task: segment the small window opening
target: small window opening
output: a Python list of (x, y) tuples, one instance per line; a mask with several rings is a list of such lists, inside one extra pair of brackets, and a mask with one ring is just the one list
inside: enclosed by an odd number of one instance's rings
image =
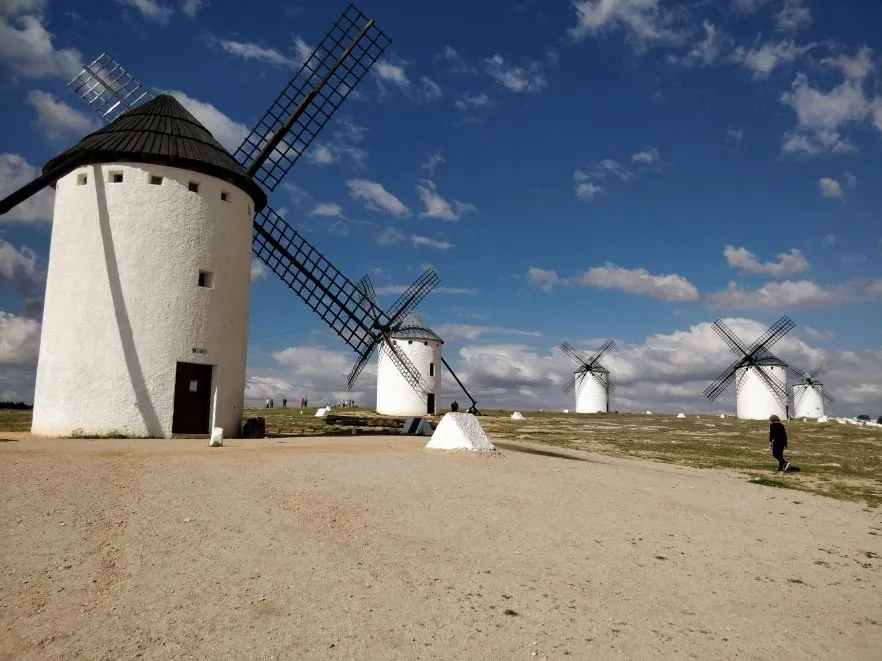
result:
[(77, 185), (81, 186), (86, 184), (88, 180), (88, 175), (86, 174), (79, 174), (77, 177)]
[(150, 184), (155, 185), (162, 185), (163, 181), (163, 177), (161, 176), (155, 175), (151, 175), (150, 178)]
[(429, 370), (429, 377), (434, 376), (434, 363), (430, 363)]
[(205, 271), (199, 271), (198, 283), (199, 287), (208, 288), (213, 288), (213, 282), (214, 280), (213, 273)]
[(191, 192), (198, 193), (199, 191), (199, 184), (198, 182), (190, 181), (188, 187), (189, 191)]
[(222, 191), (220, 196), (222, 201), (228, 201), (229, 197), (229, 195), (226, 191)]
[(408, 344), (410, 345), (414, 342), (412, 340), (408, 340)]
[(119, 172), (112, 172), (110, 175), (110, 183), (123, 183), (123, 173)]
[(424, 345), (427, 346), (428, 346), (428, 342), (426, 341), (424, 341)]

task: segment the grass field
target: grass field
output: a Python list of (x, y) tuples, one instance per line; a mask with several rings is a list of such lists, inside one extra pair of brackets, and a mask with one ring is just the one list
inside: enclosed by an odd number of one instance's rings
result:
[[(787, 423), (790, 440), (788, 457), (802, 472), (778, 476), (774, 472), (776, 463), (769, 453), (767, 423), (709, 416), (680, 418), (668, 415), (614, 414), (583, 415), (556, 413), (524, 412), (525, 421), (512, 421), (509, 411), (488, 411), (480, 418), (483, 426), (493, 442), (525, 441), (563, 448), (642, 458), (703, 468), (727, 468), (744, 472), (758, 485), (804, 490), (846, 500), (863, 501), (874, 508), (882, 503), (882, 430), (840, 424), (791, 421)], [(305, 436), (351, 434), (351, 428), (330, 425), (314, 415), (316, 408), (306, 409), (302, 415), (297, 408), (256, 409), (246, 410), (246, 416), (265, 417), (268, 435)], [(0, 410), (0, 431), (29, 431), (30, 412)], [(381, 418), (367, 409), (338, 409), (335, 413)], [(359, 428), (359, 433), (378, 433), (379, 427)], [(431, 419), (437, 425), (438, 416)]]

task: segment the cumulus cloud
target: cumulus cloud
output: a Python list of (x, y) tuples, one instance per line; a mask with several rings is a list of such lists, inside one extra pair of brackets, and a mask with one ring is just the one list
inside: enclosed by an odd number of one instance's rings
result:
[(355, 124), (351, 117), (343, 115), (338, 119), (330, 139), (325, 142), (314, 142), (307, 156), (308, 160), (316, 165), (323, 166), (345, 160), (354, 168), (358, 169), (362, 167), (368, 155), (367, 151), (360, 146), (368, 129)]
[(661, 157), (658, 149), (650, 147), (643, 150), (632, 155), (631, 161), (635, 163), (652, 164), (660, 161)]
[(491, 100), (487, 94), (482, 93), (480, 94), (465, 94), (453, 104), (461, 110), (466, 111), (472, 109), (485, 109), (491, 107)]
[(308, 214), (313, 216), (334, 217), (342, 217), (342, 209), (339, 204), (333, 203), (318, 203)]
[(415, 247), (425, 246), (445, 251), (452, 248), (453, 244), (445, 240), (438, 240), (423, 236), (417, 235), (411, 235), (410, 240)]
[(97, 129), (98, 123), (78, 110), (47, 92), (33, 90), (27, 94), (26, 100), (36, 111), (37, 117), (33, 123), (34, 127), (52, 141), (65, 140), (74, 136), (79, 138)]
[(82, 55), (78, 50), (71, 48), (57, 49), (53, 43), (54, 35), (47, 31), (44, 18), (45, 1), (40, 0), (26, 1), (0, 2), (0, 62), (4, 63), (15, 76), (26, 78), (73, 78), (82, 70)]
[(678, 15), (659, 0), (571, 0), (571, 6), (576, 15), (576, 24), (569, 29), (569, 36), (575, 40), (582, 40), (588, 37), (596, 37), (618, 31), (624, 32), (627, 41), (639, 52), (654, 45), (665, 44), (671, 45), (682, 43), (685, 39), (685, 30), (677, 24)]
[(435, 185), (431, 180), (423, 180), (422, 184), (417, 186), (418, 193), (424, 208), (419, 217), (425, 217), (451, 221), (458, 221), (464, 213), (477, 210), (474, 205), (456, 200), (452, 204), (439, 194)]
[(422, 163), (420, 167), (428, 172), (429, 177), (434, 176), (435, 169), (440, 165), (446, 162), (441, 152), (439, 151), (428, 154), (426, 160)]
[(796, 249), (777, 254), (777, 261), (771, 262), (760, 262), (756, 256), (745, 248), (728, 245), (724, 248), (723, 254), (729, 267), (740, 270), (742, 272), (757, 275), (765, 275), (777, 278), (786, 277), (807, 271), (810, 267), (809, 263), (800, 250)]
[(832, 307), (853, 302), (882, 300), (882, 279), (855, 278), (841, 283), (824, 285), (809, 280), (769, 282), (756, 289), (743, 288), (739, 283), (730, 282), (726, 290), (709, 294), (707, 300), (712, 305), (732, 309), (776, 309), (822, 307)]
[(380, 245), (392, 245), (399, 243), (405, 239), (404, 233), (399, 229), (390, 225), (377, 235), (376, 242)]
[(261, 261), (255, 258), (251, 262), (251, 280), (254, 281), (262, 279), (266, 279), (269, 272), (265, 264)]
[[(286, 55), (274, 48), (266, 47), (255, 43), (230, 40), (217, 40), (217, 44), (227, 53), (248, 61), (262, 62), (278, 68), (290, 69), (300, 67), (305, 60), (302, 53), (297, 53), (295, 58)], [(309, 51), (305, 54), (308, 58)]]
[(542, 337), (542, 332), (494, 326), (445, 323), (432, 328), (445, 342), (470, 341), (474, 341), (482, 337), (489, 335), (510, 335), (534, 337)]
[(812, 21), (811, 12), (804, 0), (784, 0), (783, 6), (775, 16), (776, 24), (778, 29), (784, 31), (797, 31), (808, 27)]
[(388, 191), (379, 183), (361, 179), (349, 179), (347, 185), (352, 199), (362, 201), (368, 209), (385, 212), (395, 216), (407, 216), (410, 212), (407, 206), (402, 203), (400, 199)]
[[(0, 200), (39, 176), (41, 170), (27, 162), (24, 157), (17, 154), (5, 153), (0, 153)], [(54, 190), (47, 187), (20, 204), (7, 213), (0, 217), (0, 223), (17, 221), (22, 222), (42, 222), (51, 220), (53, 212), (54, 200)]]
[(572, 285), (604, 290), (610, 289), (636, 295), (643, 295), (668, 301), (693, 302), (699, 299), (698, 289), (684, 277), (676, 274), (651, 274), (644, 268), (629, 269), (608, 263), (603, 266), (590, 268), (580, 274), (567, 278), (560, 278), (556, 272), (535, 267), (530, 268), (527, 275), (528, 282), (546, 291), (551, 291), (556, 285)]
[(198, 13), (208, 4), (208, 0), (183, 0), (181, 7), (184, 14), (190, 18), (195, 18)]
[(19, 251), (12, 243), (0, 238), (0, 283), (29, 283), (38, 284), (44, 282), (46, 275), (45, 270), (41, 267), (39, 258), (33, 250), (24, 245)]
[(40, 337), (40, 323), (34, 319), (17, 316), (11, 313), (0, 310), (0, 365), (25, 365), (35, 363), (38, 356)]
[(799, 46), (792, 39), (775, 42), (769, 42), (748, 48), (740, 46), (735, 49), (727, 56), (726, 61), (740, 64), (751, 71), (753, 77), (757, 79), (766, 78), (776, 69), (784, 65), (789, 64), (800, 58), (817, 46), (813, 43)]
[(435, 81), (424, 75), (419, 78), (419, 85), (413, 85), (406, 73), (403, 64), (397, 64), (387, 61), (379, 61), (374, 66), (372, 70), (381, 89), (385, 89), (384, 83), (390, 84), (418, 103), (432, 103), (440, 99), (443, 95), (441, 87)]
[(837, 180), (827, 177), (819, 178), (818, 185), (819, 191), (823, 197), (830, 198), (843, 198), (843, 192), (841, 186)]
[(502, 56), (496, 54), (485, 60), (486, 73), (500, 85), (511, 91), (518, 93), (530, 93), (540, 91), (546, 87), (547, 83), (540, 64), (536, 62), (529, 63), (525, 68), (506, 62)]

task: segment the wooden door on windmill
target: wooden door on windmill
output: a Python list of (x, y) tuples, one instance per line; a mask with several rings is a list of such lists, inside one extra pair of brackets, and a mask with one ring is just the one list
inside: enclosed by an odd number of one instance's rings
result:
[(427, 414), (431, 415), (435, 415), (435, 397), (434, 393), (429, 393), (427, 397)]
[(172, 433), (179, 434), (209, 434), (210, 398), (211, 388), (212, 366), (208, 365), (179, 362), (176, 368), (176, 373)]

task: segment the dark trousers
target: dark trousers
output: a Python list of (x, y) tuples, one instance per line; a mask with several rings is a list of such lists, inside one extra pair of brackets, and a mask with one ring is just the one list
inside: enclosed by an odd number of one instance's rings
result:
[(785, 444), (781, 443), (776, 443), (778, 442), (772, 444), (772, 456), (778, 460), (778, 470), (783, 471), (786, 464), (787, 463), (784, 457)]

